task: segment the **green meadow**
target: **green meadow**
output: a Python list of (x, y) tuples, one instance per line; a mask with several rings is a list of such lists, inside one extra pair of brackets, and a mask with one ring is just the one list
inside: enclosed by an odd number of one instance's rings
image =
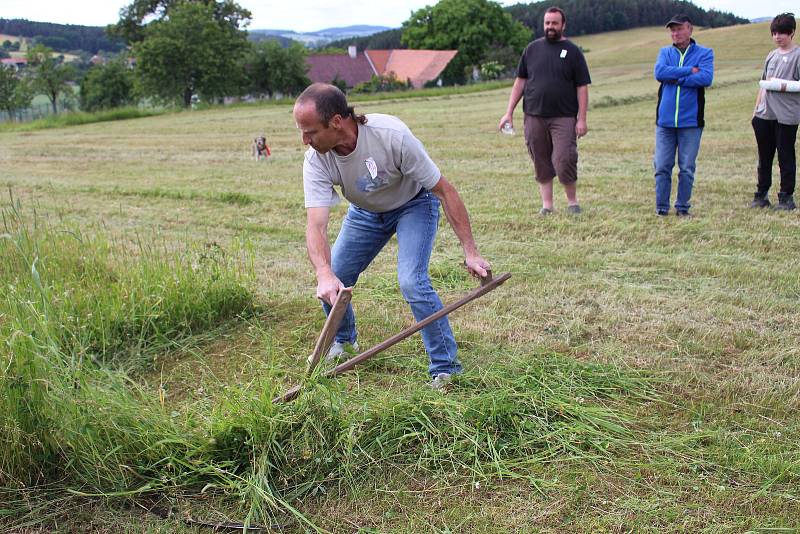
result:
[[(0, 207), (0, 530), (15, 532), (209, 532), (200, 522), (256, 525), (292, 532), (793, 532), (800, 527), (800, 301), (800, 214), (747, 210), (755, 185), (756, 147), (749, 122), (764, 58), (772, 46), (767, 24), (695, 31), (695, 39), (716, 50), (716, 80), (706, 96), (707, 123), (699, 155), (691, 219), (655, 217), (652, 168), (656, 84), (651, 74), (658, 47), (670, 44), (666, 29), (650, 28), (578, 38), (591, 68), (589, 134), (580, 141), (579, 197), (585, 213), (570, 217), (559, 185), (554, 216), (538, 217), (539, 200), (523, 139), (521, 105), (515, 114), (517, 135), (497, 133), (510, 86), (473, 93), (427, 92), (415, 98), (356, 101), (357, 111), (396, 114), (410, 126), (466, 202), (479, 248), (496, 273), (514, 275), (502, 287), (451, 315), (465, 371), (444, 393), (425, 388), (427, 361), (419, 336), (413, 336), (336, 380), (313, 375), (293, 404), (272, 405), (272, 398), (300, 380), (324, 319), (305, 251), (302, 164), (304, 150), (289, 105), (245, 105), (41, 129), (5, 126), (0, 132), (0, 174), (5, 190)], [(353, 294), (362, 348), (369, 348), (414, 322), (396, 284), (396, 244), (392, 241), (358, 282)], [(452, 302), (476, 286), (463, 269), (459, 243), (443, 217), (430, 272), (444, 302)], [(274, 154), (266, 163), (249, 160), (250, 141), (263, 131)], [(333, 240), (346, 210), (334, 208), (330, 234)]]

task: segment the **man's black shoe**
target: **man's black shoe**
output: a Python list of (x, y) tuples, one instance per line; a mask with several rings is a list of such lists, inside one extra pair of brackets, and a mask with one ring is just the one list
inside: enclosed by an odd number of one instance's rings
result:
[(749, 208), (767, 208), (772, 205), (767, 197), (767, 193), (755, 193), (753, 199), (750, 204)]
[(788, 211), (796, 209), (796, 205), (794, 201), (793, 196), (783, 193), (778, 193), (778, 203), (774, 207), (774, 209), (779, 210), (783, 210)]
[(691, 217), (691, 216), (688, 210), (677, 210), (675, 214), (679, 217)]
[(656, 210), (656, 212), (657, 216), (664, 217), (666, 217), (668, 214), (668, 210)]

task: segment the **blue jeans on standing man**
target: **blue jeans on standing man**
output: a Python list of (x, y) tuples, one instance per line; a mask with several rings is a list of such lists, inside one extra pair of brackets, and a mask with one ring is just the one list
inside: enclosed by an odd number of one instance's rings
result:
[[(378, 213), (366, 210), (351, 204), (332, 250), (332, 270), (345, 287), (353, 286), (361, 274), (396, 232), (398, 242), (398, 276), (401, 292), (408, 303), (416, 320), (420, 322), (443, 307), (440, 299), (431, 284), (428, 268), (438, 226), (440, 201), (435, 195), (423, 189), (417, 196), (402, 206), (388, 212)], [(421, 330), (423, 341), (430, 360), (429, 372), (433, 377), (440, 373), (458, 374), (462, 369), (457, 356), (457, 347), (447, 316), (427, 326)], [(353, 309), (349, 304), (335, 340), (342, 343), (353, 343), (356, 339), (356, 327)], [(326, 315), (330, 310), (331, 306), (323, 302)]]
[(690, 201), (693, 186), (696, 163), (696, 159), (699, 149), (703, 128), (699, 127), (673, 128), (656, 126), (656, 140), (654, 160), (656, 205), (657, 212), (668, 212), (670, 207), (670, 200), (672, 181), (672, 172), (675, 162), (676, 150), (677, 152), (679, 170), (677, 195), (675, 207), (678, 212), (688, 212), (691, 206)]

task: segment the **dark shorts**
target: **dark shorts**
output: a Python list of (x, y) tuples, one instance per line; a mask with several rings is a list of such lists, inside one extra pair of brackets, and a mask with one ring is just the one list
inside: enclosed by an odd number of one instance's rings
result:
[(540, 183), (548, 183), (557, 175), (561, 184), (569, 184), (577, 182), (577, 164), (578, 160), (577, 139), (575, 131), (576, 117), (542, 117), (525, 114), (524, 121), (524, 131), (527, 148), (534, 165), (536, 181)]

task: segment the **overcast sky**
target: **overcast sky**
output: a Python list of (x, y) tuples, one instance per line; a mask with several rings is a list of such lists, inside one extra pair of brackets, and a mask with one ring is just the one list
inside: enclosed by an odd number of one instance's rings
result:
[[(249, 29), (288, 29), (298, 31), (315, 31), (323, 28), (363, 24), (398, 27), (407, 19), (412, 11), (424, 6), (435, 4), (435, 0), (293, 0), (273, 1), (239, 0), (239, 4), (252, 12), (253, 16)], [(115, 0), (0, 0), (0, 18), (23, 18), (36, 21), (101, 26), (118, 21), (119, 9), (130, 2)], [(747, 18), (773, 16), (780, 12), (797, 10), (798, 0), (696, 0), (696, 4), (706, 8), (715, 8)], [(501, 5), (513, 5), (521, 0), (500, 0)]]

